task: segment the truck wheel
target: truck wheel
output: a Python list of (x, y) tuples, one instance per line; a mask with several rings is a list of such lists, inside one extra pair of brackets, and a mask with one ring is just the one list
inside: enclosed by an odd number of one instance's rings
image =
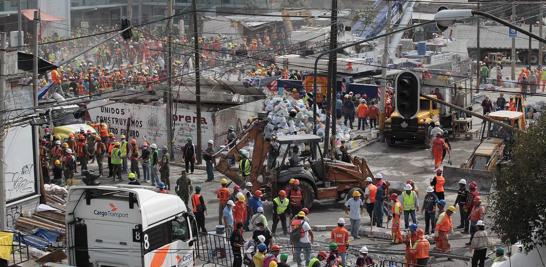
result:
[(392, 136), (387, 136), (389, 137), (385, 137), (385, 141), (387, 144), (387, 145), (391, 147), (395, 145), (396, 141)]
[(350, 189), (345, 197), (345, 202), (352, 198), (352, 194), (356, 191), (359, 191), (361, 194), (361, 198), (364, 202), (364, 191), (363, 189), (358, 187), (355, 187)]
[(309, 209), (311, 208), (315, 199), (315, 193), (313, 188), (310, 183), (305, 181), (301, 181), (301, 185), (300, 185), (303, 195), (303, 206)]

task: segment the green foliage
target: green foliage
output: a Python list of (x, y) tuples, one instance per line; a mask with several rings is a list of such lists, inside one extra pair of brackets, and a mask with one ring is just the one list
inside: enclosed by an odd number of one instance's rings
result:
[(510, 243), (521, 241), (527, 251), (539, 246), (546, 244), (546, 126), (546, 116), (541, 116), (540, 120), (524, 134), (519, 134), (515, 143), (512, 148), (512, 161), (505, 166), (501, 167), (497, 177), (496, 191), (492, 196), (492, 206), (490, 210), (493, 215), (493, 228), (500, 236), (503, 242)]

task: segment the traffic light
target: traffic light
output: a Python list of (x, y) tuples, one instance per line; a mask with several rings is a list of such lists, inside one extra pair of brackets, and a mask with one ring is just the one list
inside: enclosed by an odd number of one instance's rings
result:
[(403, 72), (398, 75), (396, 79), (396, 88), (395, 86), (396, 94), (396, 110), (406, 119), (410, 119), (418, 113), (419, 109), (420, 86), (419, 80), (416, 75), (411, 72)]
[(121, 33), (122, 37), (124, 40), (128, 40), (132, 38), (132, 30), (130, 29), (126, 29), (131, 27), (131, 25), (130, 21), (126, 18), (122, 18), (121, 21), (121, 29), (123, 32)]
[[(437, 21), (436, 24), (437, 27), (440, 32), (445, 32), (443, 31), (447, 30), (448, 26), (446, 26), (442, 23)], [(437, 10), (437, 12), (439, 12), (443, 10), (447, 10), (448, 8), (444, 6), (440, 6)]]

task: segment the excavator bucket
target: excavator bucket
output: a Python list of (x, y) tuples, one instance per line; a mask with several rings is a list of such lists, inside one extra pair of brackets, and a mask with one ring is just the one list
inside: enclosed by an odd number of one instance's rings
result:
[(481, 170), (475, 170), (464, 168), (455, 167), (449, 166), (443, 166), (443, 175), (445, 179), (445, 189), (458, 190), (458, 183), (460, 179), (464, 179), (469, 183), (472, 181), (476, 181), (478, 185), (478, 191), (485, 193), (489, 193), (493, 182), (494, 176), (493, 172), (489, 171)]

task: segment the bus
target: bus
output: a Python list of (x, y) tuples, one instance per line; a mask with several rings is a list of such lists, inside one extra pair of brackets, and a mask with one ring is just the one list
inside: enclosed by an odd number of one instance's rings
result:
[(198, 233), (195, 219), (182, 200), (176, 195), (159, 193), (149, 189), (137, 186), (116, 185), (106, 186), (73, 186), (69, 190), (66, 208), (66, 219), (68, 260), (70, 265), (96, 267), (152, 267), (194, 266), (194, 249), (197, 244)]

